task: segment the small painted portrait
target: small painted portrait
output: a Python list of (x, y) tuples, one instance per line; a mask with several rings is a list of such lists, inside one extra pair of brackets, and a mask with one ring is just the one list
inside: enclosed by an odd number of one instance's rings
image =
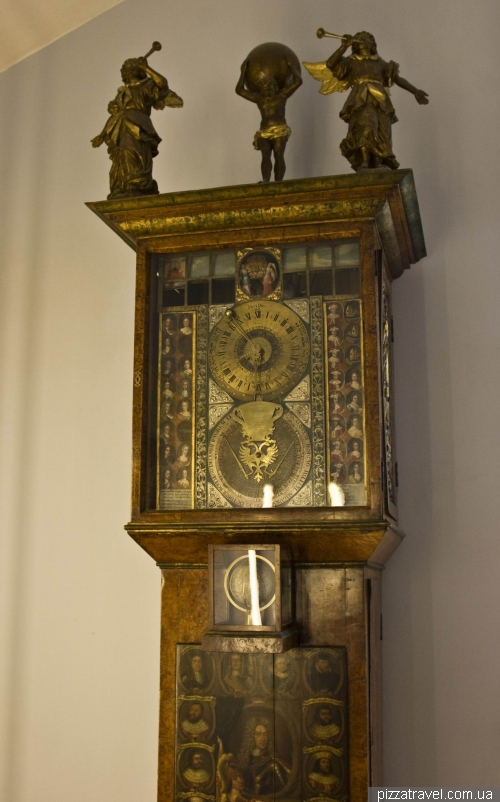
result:
[(343, 436), (346, 430), (345, 422), (343, 416), (336, 414), (331, 417), (330, 422), (330, 432), (335, 438), (339, 438)]
[(308, 782), (311, 788), (321, 797), (327, 797), (332, 796), (340, 784), (340, 777), (334, 770), (334, 753), (325, 749), (312, 753), (308, 766), (310, 766), (310, 770), (307, 775)]
[(347, 364), (355, 364), (360, 362), (361, 356), (361, 352), (359, 346), (353, 345), (347, 349), (346, 354), (346, 360)]
[(289, 651), (288, 653), (274, 655), (272, 661), (266, 662), (264, 671), (266, 672), (266, 685), (268, 689), (280, 698), (293, 698), (296, 689), (298, 678), (298, 673), (296, 663)]
[(260, 297), (265, 298), (269, 296), (278, 286), (280, 278), (280, 267), (277, 259), (271, 252), (262, 250), (257, 250), (248, 252), (242, 259), (239, 266), (238, 281), (239, 287), (244, 294), (250, 298)]
[(347, 450), (349, 458), (353, 460), (361, 460), (363, 456), (363, 442), (358, 439), (353, 439), (348, 442)]
[(192, 334), (192, 319), (190, 315), (184, 315), (182, 318), (182, 324), (180, 328), (180, 333), (185, 336), (188, 336)]
[(173, 397), (174, 393), (173, 384), (174, 384), (172, 379), (167, 379), (164, 383), (162, 394), (165, 400), (169, 400)]
[(344, 464), (339, 461), (332, 461), (330, 467), (330, 481), (336, 484), (341, 484), (345, 482), (346, 476), (346, 469)]
[(164, 321), (164, 330), (165, 334), (171, 337), (175, 335), (176, 329), (176, 322), (175, 317), (168, 315)]
[(363, 400), (361, 391), (353, 391), (347, 396), (347, 409), (350, 413), (355, 414), (361, 414), (363, 405)]
[(349, 483), (355, 484), (359, 484), (363, 482), (363, 466), (358, 462), (353, 462), (349, 467), (348, 475), (348, 479)]
[(351, 368), (346, 375), (346, 383), (347, 387), (357, 390), (361, 389), (362, 385), (362, 380), (361, 373), (359, 368)]
[(254, 673), (250, 655), (241, 653), (228, 653), (222, 658), (221, 667), (222, 681), (224, 686), (231, 695), (240, 696), (245, 696), (252, 688), (254, 684)]
[(343, 412), (345, 406), (345, 402), (344, 395), (340, 391), (336, 390), (330, 394), (330, 409), (331, 413), (336, 414)]
[(174, 466), (176, 470), (180, 470), (189, 466), (191, 462), (191, 448), (189, 443), (182, 443), (177, 452), (177, 458)]
[(345, 315), (346, 319), (355, 319), (359, 318), (360, 314), (359, 305), (359, 301), (350, 301), (346, 304), (345, 311)]
[(192, 360), (187, 358), (180, 360), (179, 365), (179, 371), (182, 377), (185, 378), (191, 379), (193, 374), (192, 365)]
[(343, 350), (337, 347), (335, 347), (328, 350), (328, 362), (331, 368), (335, 368), (339, 366), (343, 363), (344, 359), (344, 354)]
[(163, 489), (165, 490), (169, 490), (173, 489), (172, 472), (171, 468), (166, 468), (164, 472), (163, 481)]
[(163, 355), (171, 355), (175, 349), (174, 345), (173, 347), (173, 342), (171, 337), (166, 336), (163, 341), (163, 345), (162, 352)]
[(172, 428), (168, 422), (162, 427), (161, 438), (162, 442), (166, 445), (171, 444), (173, 437), (173, 432)]
[(211, 685), (213, 680), (213, 670), (211, 656), (197, 647), (185, 649), (180, 657), (179, 669), (178, 674), (184, 690), (191, 694), (202, 695), (207, 692)]
[(332, 433), (331, 438), (330, 457), (332, 462), (342, 462), (344, 458), (345, 452), (345, 445), (341, 439), (336, 438)]
[(203, 742), (209, 739), (213, 731), (214, 726), (213, 713), (211, 706), (196, 700), (189, 700), (182, 703), (179, 710), (179, 728), (184, 740), (190, 742)]
[(188, 490), (191, 486), (191, 484), (188, 470), (187, 468), (183, 468), (177, 472), (176, 483), (176, 488), (183, 490)]
[(180, 420), (184, 420), (191, 421), (191, 404), (189, 399), (183, 398), (179, 402), (177, 406), (177, 414)]
[(173, 447), (170, 443), (165, 445), (163, 455), (165, 465), (172, 466), (174, 461), (174, 451)]
[(174, 370), (174, 364), (172, 359), (168, 358), (164, 360), (163, 367), (163, 375), (165, 379), (166, 379), (170, 378), (173, 374)]
[(175, 414), (174, 416), (174, 411), (172, 402), (170, 400), (166, 400), (164, 403), (163, 408), (163, 412), (162, 414), (163, 418), (168, 420), (173, 421)]
[(330, 371), (329, 378), (329, 383), (330, 391), (337, 390), (341, 389), (344, 384), (344, 374), (340, 369), (334, 369)]
[(333, 743), (338, 740), (342, 730), (341, 723), (341, 715), (339, 707), (326, 703), (322, 703), (315, 705), (309, 705), (306, 711), (306, 729), (310, 738), (315, 741), (325, 743)]
[(277, 733), (275, 738), (273, 715), (263, 712), (258, 715), (253, 715), (246, 720), (242, 741), (237, 756), (238, 765), (242, 767), (246, 791), (265, 797), (283, 791), (288, 784), (291, 772), (292, 752), (290, 741), (283, 737), (284, 733)]
[(336, 325), (338, 321), (340, 321), (343, 316), (343, 309), (341, 304), (337, 302), (332, 302), (327, 305), (327, 319), (329, 325)]
[(334, 346), (340, 346), (343, 338), (343, 334), (342, 329), (338, 326), (330, 326), (328, 332), (328, 341), (329, 347)]
[(338, 659), (332, 654), (327, 651), (316, 651), (309, 657), (306, 670), (306, 679), (313, 695), (318, 697), (325, 696), (333, 696), (338, 692), (342, 679), (342, 674), (340, 665)]
[(173, 280), (185, 278), (186, 272), (186, 260), (184, 256), (179, 258), (172, 258), (167, 262), (165, 266), (166, 270), (166, 274), (165, 276), (166, 280)]
[(349, 342), (358, 342), (360, 335), (360, 326), (358, 321), (354, 323), (350, 324), (347, 328), (345, 332), (345, 339)]
[(185, 378), (181, 378), (178, 385), (178, 393), (181, 399), (191, 399), (191, 393), (192, 389), (190, 380)]
[(361, 416), (357, 415), (352, 415), (348, 420), (347, 426), (348, 426), (347, 430), (349, 435), (353, 438), (360, 438), (363, 436), (362, 421)]
[(207, 790), (213, 785), (214, 775), (214, 768), (212, 755), (209, 750), (197, 745), (196, 747), (183, 749), (179, 757), (179, 774), (184, 787), (195, 790)]

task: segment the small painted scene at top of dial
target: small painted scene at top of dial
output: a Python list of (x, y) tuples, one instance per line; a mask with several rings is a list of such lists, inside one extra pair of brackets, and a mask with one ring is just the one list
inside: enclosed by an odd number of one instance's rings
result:
[(238, 272), (238, 285), (243, 294), (250, 299), (267, 298), (279, 287), (281, 272), (279, 263), (277, 257), (271, 252), (267, 250), (252, 250), (245, 254), (239, 263)]

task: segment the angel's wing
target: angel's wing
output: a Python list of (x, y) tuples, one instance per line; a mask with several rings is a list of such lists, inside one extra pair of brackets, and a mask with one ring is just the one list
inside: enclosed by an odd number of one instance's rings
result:
[(173, 90), (169, 90), (167, 95), (154, 103), (153, 105), (156, 110), (162, 110), (166, 107), (179, 108), (183, 106), (183, 100)]
[(303, 65), (311, 75), (315, 79), (322, 82), (322, 86), (319, 90), (320, 93), (325, 95), (335, 92), (345, 92), (349, 87), (349, 83), (346, 81), (342, 81), (336, 78), (328, 68), (325, 62), (318, 62), (314, 63), (306, 62), (302, 62)]

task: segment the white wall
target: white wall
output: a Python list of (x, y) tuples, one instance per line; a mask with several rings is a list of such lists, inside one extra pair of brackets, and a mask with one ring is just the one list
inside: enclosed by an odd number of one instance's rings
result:
[[(159, 624), (159, 573), (151, 560), (121, 530), (129, 515), (131, 391), (134, 253), (82, 205), (107, 195), (108, 156), (89, 145), (106, 118), (106, 105), (118, 85), (122, 59), (144, 53), (157, 38), (165, 47), (152, 61), (185, 100), (185, 109), (155, 113), (155, 125), (164, 139), (154, 172), (163, 192), (259, 180), (258, 156), (250, 145), (259, 120), (255, 107), (233, 94), (240, 64), (253, 45), (269, 40), (285, 41), (305, 60), (322, 60), (335, 45), (315, 38), (318, 25), (337, 31), (373, 30), (382, 56), (400, 61), (402, 74), (431, 95), (431, 105), (420, 108), (409, 94), (393, 89), (400, 123), (394, 129), (395, 151), (403, 167), (414, 167), (429, 256), (398, 281), (395, 290), (398, 448), (401, 484), (401, 524), (408, 536), (384, 576), (385, 783), (500, 785), (499, 606), (498, 371), (498, 206), (495, 192), (498, 163), (497, 0), (419, 0), (418, 4), (395, 0), (251, 0), (128, 0), (0, 76), (2, 440), (2, 545), (0, 569), (0, 725), (4, 802), (152, 802), (155, 798)], [(346, 127), (338, 118), (342, 97), (321, 97), (310, 78), (289, 104), (288, 178), (349, 172), (337, 149)]]

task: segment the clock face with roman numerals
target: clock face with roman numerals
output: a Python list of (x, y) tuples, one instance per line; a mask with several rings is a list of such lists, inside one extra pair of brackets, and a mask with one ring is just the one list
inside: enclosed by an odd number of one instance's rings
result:
[(307, 331), (300, 317), (288, 307), (277, 302), (262, 300), (239, 304), (227, 312), (214, 328), (211, 337), (209, 349), (209, 364), (214, 378), (232, 397), (243, 400), (253, 400), (257, 395), (263, 400), (272, 400), (283, 396), (299, 382), (307, 366), (309, 358), (309, 341)]

